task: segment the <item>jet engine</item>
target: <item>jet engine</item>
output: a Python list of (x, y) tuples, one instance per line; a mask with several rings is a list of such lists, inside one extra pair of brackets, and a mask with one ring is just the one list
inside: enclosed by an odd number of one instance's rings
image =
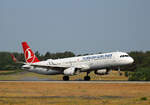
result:
[(64, 75), (69, 76), (76, 75), (80, 73), (81, 72), (74, 67), (69, 68), (64, 70)]
[(96, 69), (95, 74), (100, 75), (107, 75), (109, 72), (109, 70), (105, 69), (100, 69), (102, 70), (97, 70)]

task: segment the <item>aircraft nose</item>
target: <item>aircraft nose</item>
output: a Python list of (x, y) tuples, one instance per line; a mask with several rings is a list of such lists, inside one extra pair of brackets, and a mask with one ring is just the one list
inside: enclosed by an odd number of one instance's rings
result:
[(131, 65), (134, 61), (134, 60), (131, 56), (129, 61)]

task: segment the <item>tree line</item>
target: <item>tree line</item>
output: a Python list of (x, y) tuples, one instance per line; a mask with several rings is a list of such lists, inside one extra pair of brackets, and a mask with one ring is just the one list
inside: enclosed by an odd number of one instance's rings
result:
[(144, 52), (140, 51), (140, 52), (135, 51), (137, 52), (130, 52), (130, 57), (131, 55), (134, 59), (135, 61), (134, 65), (135, 63), (136, 68), (134, 72), (131, 72), (127, 73), (129, 77), (129, 80), (134, 81), (150, 81), (150, 51)]

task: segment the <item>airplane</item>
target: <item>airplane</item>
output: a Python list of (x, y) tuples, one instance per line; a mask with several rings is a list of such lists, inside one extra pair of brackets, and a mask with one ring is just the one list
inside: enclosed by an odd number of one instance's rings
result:
[[(124, 52), (115, 52), (100, 54), (88, 55), (84, 56), (74, 57), (59, 59), (48, 59), (44, 61), (40, 61), (36, 56), (27, 43), (28, 42), (22, 42), (22, 46), (26, 62), (19, 62), (12, 54), (12, 59), (16, 62), (25, 64), (21, 67), (21, 69), (36, 73), (48, 75), (57, 75), (61, 74), (65, 75), (63, 77), (64, 82), (69, 80), (69, 76), (72, 76), (77, 75), (83, 72), (86, 72), (87, 74), (84, 78), (85, 81), (89, 81), (91, 79), (89, 75), (90, 72), (94, 71), (95, 74), (100, 75), (107, 75), (112, 67), (116, 67), (120, 68), (120, 66), (132, 64), (134, 61), (134, 59)], [(120, 71), (120, 70), (121, 69), (117, 70)]]

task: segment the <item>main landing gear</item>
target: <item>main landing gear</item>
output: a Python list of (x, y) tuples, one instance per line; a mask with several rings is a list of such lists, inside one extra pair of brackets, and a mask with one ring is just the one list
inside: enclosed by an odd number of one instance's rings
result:
[(87, 72), (87, 77), (86, 75), (84, 78), (85, 81), (90, 81), (91, 77), (90, 79), (90, 75), (89, 77), (88, 74), (91, 72)]
[[(87, 75), (91, 72), (87, 72), (87, 74), (84, 78), (85, 81), (90, 81), (91, 78), (89, 78), (91, 77)], [(69, 76), (63, 76), (63, 80), (65, 81), (69, 81)]]

